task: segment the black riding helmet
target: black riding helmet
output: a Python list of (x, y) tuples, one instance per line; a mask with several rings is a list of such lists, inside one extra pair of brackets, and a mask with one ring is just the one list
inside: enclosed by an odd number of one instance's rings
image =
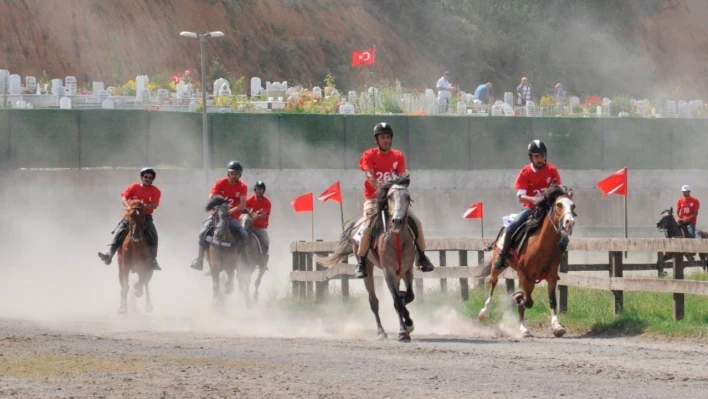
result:
[(253, 188), (254, 190), (259, 188), (264, 190), (264, 191), (266, 190), (266, 186), (264, 182), (262, 181), (258, 181), (254, 184)]
[(228, 165), (227, 167), (227, 171), (242, 172), (243, 172), (243, 167), (240, 162), (236, 161), (231, 161)]
[(529, 157), (532, 155), (542, 155), (547, 156), (547, 148), (545, 144), (540, 140), (533, 140), (529, 143), (528, 148), (528, 153)]
[(146, 167), (140, 170), (140, 177), (144, 177), (142, 176), (147, 173), (151, 173), (153, 176), (153, 178), (156, 178), (156, 174), (155, 170), (151, 167)]
[(391, 135), (392, 139), (394, 135), (391, 125), (385, 122), (379, 122), (374, 128), (374, 137), (376, 141), (378, 135), (386, 133)]

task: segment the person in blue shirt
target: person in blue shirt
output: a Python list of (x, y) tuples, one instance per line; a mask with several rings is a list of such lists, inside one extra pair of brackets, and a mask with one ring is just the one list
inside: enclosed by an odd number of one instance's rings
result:
[(476, 88), (475, 93), (476, 98), (482, 102), (483, 103), (489, 103), (491, 98), (490, 95), (490, 90), (493, 86), (491, 82), (487, 82), (486, 84), (481, 84)]

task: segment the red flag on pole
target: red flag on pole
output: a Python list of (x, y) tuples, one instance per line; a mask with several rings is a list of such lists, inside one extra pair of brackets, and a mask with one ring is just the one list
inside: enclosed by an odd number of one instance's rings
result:
[(325, 202), (329, 200), (332, 200), (341, 204), (342, 202), (342, 197), (340, 183), (341, 182), (337, 181), (333, 184), (323, 192), (322, 192), (318, 198), (318, 200)]
[(627, 178), (627, 169), (626, 167), (614, 173), (597, 183), (597, 187), (603, 192), (603, 198), (610, 194), (614, 194), (626, 196), (627, 194), (627, 187), (628, 183)]
[(312, 212), (314, 207), (313, 204), (313, 196), (312, 191), (308, 193), (300, 196), (296, 198), (292, 201), (292, 204), (296, 213), (305, 212)]
[(474, 204), (473, 204), (467, 209), (463, 215), (463, 218), (470, 219), (483, 218), (483, 204), (482, 202), (478, 202)]
[(362, 52), (352, 51), (352, 66), (355, 67), (373, 65), (375, 60), (375, 51), (373, 47)]

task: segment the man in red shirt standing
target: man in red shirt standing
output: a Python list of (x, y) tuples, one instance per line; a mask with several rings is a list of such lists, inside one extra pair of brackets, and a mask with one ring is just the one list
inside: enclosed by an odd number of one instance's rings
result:
[(701, 238), (696, 236), (696, 228), (697, 216), (700, 205), (699, 200), (691, 196), (691, 187), (688, 185), (683, 185), (681, 190), (683, 195), (679, 198), (676, 204), (676, 208), (679, 226), (684, 225), (688, 232), (688, 238)]
[(266, 184), (262, 181), (258, 181), (254, 186), (255, 195), (249, 197), (246, 201), (246, 207), (250, 210), (254, 217), (253, 222), (253, 232), (260, 243), (263, 253), (263, 264), (258, 266), (264, 270), (268, 270), (267, 265), (269, 258), (269, 248), (270, 240), (267, 230), (269, 223), (269, 217), (271, 213), (271, 202), (264, 194), (266, 190)]
[[(150, 249), (150, 265), (152, 270), (161, 270), (156, 260), (158, 245), (158, 237), (152, 214), (159, 205), (161, 197), (161, 192), (153, 183), (156, 176), (155, 170), (149, 166), (140, 171), (141, 182), (132, 184), (125, 189), (121, 196), (122, 203), (124, 208), (128, 208), (128, 201), (137, 199), (142, 200), (145, 205), (145, 223), (146, 239)], [(127, 219), (123, 219), (117, 227), (108, 253), (104, 254), (99, 252), (98, 256), (106, 265), (110, 265), (115, 252), (121, 247), (125, 238), (129, 231), (129, 224)]]
[[(533, 210), (536, 208), (535, 203), (536, 198), (542, 195), (547, 188), (552, 184), (561, 185), (561, 178), (557, 169), (553, 164), (547, 162), (547, 149), (545, 144), (539, 140), (532, 140), (528, 146), (528, 156), (531, 163), (522, 168), (516, 179), (515, 186), (517, 198), (522, 205), (522, 209), (518, 214), (514, 221), (508, 226), (504, 235), (503, 248), (498, 257), (494, 266), (495, 270), (502, 270), (506, 265), (507, 259), (511, 245), (511, 238), (516, 230), (527, 221)], [(567, 246), (567, 239), (561, 243), (561, 247)]]
[[(231, 216), (229, 223), (231, 229), (237, 231), (240, 238), (237, 242), (237, 247), (239, 250), (246, 246), (248, 242), (248, 235), (246, 231), (240, 223), (239, 217), (246, 206), (246, 200), (248, 188), (246, 184), (240, 180), (244, 169), (239, 161), (231, 161), (227, 167), (227, 177), (218, 180), (210, 190), (209, 200), (216, 194), (226, 199), (229, 205), (229, 212)], [(213, 226), (213, 221), (210, 217), (205, 223), (199, 234), (199, 248), (198, 257), (192, 262), (191, 267), (196, 270), (203, 270), (203, 263), (204, 255), (208, 246), (206, 239), (207, 233)]]
[[(364, 185), (364, 193), (365, 199), (363, 212), (365, 219), (363, 223), (364, 230), (359, 244), (357, 256), (359, 257), (356, 273), (356, 278), (363, 278), (367, 277), (365, 260), (370, 247), (371, 235), (371, 219), (376, 211), (376, 189), (385, 182), (393, 179), (406, 172), (406, 160), (402, 152), (392, 148), (393, 130), (389, 124), (383, 122), (374, 126), (374, 136), (377, 147), (366, 150), (362, 155), (359, 162), (360, 169), (365, 172), (366, 178)], [(427, 272), (434, 270), (434, 266), (425, 254), (425, 243), (421, 221), (409, 210), (409, 217), (415, 222), (417, 230), (416, 244), (418, 251), (418, 261), (422, 271)]]

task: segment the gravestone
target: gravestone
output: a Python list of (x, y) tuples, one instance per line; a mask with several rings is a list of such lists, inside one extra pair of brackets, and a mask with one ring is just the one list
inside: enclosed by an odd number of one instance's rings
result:
[(101, 103), (102, 103), (107, 100), (109, 95), (108, 91), (104, 90), (102, 90), (98, 92), (98, 97)]
[(339, 111), (340, 114), (351, 114), (351, 115), (355, 114), (355, 109), (354, 105), (349, 102), (346, 102), (346, 103), (340, 106)]
[(262, 91), (263, 91), (261, 79), (258, 77), (254, 77), (252, 78), (251, 79), (251, 85), (250, 92), (252, 97), (255, 97), (260, 96)]
[(0, 70), (0, 93), (6, 93), (9, 89), (9, 78), (10, 74), (9, 71), (5, 70)]
[(322, 99), (323, 95), (322, 90), (320, 87), (316, 86), (317, 87), (314, 87), (312, 91), (313, 93), (313, 98), (316, 99)]
[(579, 108), (580, 103), (580, 99), (576, 96), (574, 96), (570, 98), (570, 103), (569, 101), (570, 107), (570, 113), (573, 113), (575, 109)]
[(196, 112), (198, 108), (198, 104), (196, 100), (191, 100), (189, 104), (188, 108), (190, 112)]
[(9, 78), (9, 94), (14, 95), (18, 95), (22, 93), (21, 79), (20, 75), (15, 74), (11, 74)]
[(169, 94), (168, 90), (164, 89), (160, 89), (157, 91), (157, 95), (158, 103), (160, 104), (164, 104), (169, 103)]
[(104, 83), (102, 82), (93, 82), (92, 85), (92, 92), (94, 96), (98, 96), (98, 94), (102, 91), (104, 91)]
[(513, 93), (511, 92), (505, 92), (503, 98), (503, 102), (508, 104), (513, 105)]
[(504, 116), (511, 117), (515, 116), (514, 110), (512, 105), (508, 103), (501, 104)]
[(464, 101), (459, 101), (456, 106), (456, 110), (458, 114), (465, 114), (467, 110), (467, 107)]
[(72, 76), (67, 76), (65, 79), (65, 83), (66, 95), (69, 96), (75, 96), (77, 93), (77, 81), (76, 77)]
[(58, 88), (63, 88), (63, 83), (61, 79), (52, 79), (52, 85), (51, 94), (52, 94), (56, 95), (57, 93)]
[(37, 87), (36, 78), (33, 76), (26, 76), (25, 81), (25, 86), (28, 91), (35, 92)]
[(527, 101), (526, 104), (526, 116), (529, 117), (536, 117), (538, 109), (533, 101)]
[(68, 97), (62, 97), (59, 103), (60, 109), (71, 109), (72, 107), (72, 103), (70, 98)]
[(102, 102), (102, 108), (105, 109), (114, 109), (115, 107), (113, 100), (106, 100)]

